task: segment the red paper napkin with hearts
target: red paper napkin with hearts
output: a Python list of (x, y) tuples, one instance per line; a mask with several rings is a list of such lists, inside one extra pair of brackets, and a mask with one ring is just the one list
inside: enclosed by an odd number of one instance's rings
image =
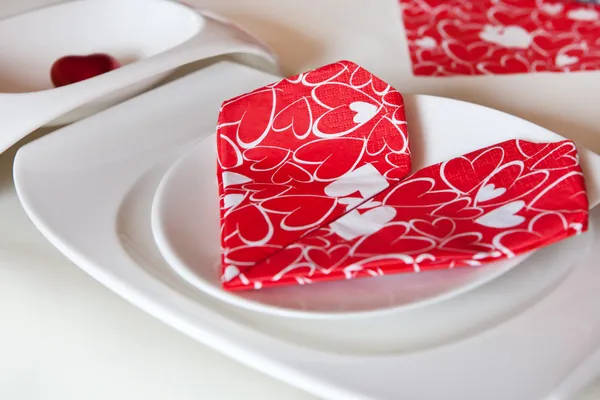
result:
[(561, 72), (590, 71), (600, 69), (600, 6), (591, 1), (562, 0), (399, 0), (410, 52), (414, 75), (421, 76), (485, 75), (545, 72)]
[(588, 207), (584, 180), (574, 143), (567, 141), (552, 143), (533, 143), (516, 140), (500, 143), (418, 171), (410, 176), (410, 152), (403, 100), (400, 93), (358, 65), (343, 60), (267, 86), (227, 101), (222, 106), (217, 127), (218, 169), (221, 220), (222, 260), (222, 282), (226, 289), (239, 290), (445, 268), (479, 265), (513, 257), (587, 230)]

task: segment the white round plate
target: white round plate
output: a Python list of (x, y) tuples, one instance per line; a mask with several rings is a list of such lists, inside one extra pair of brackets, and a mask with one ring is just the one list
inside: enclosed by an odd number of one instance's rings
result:
[[(396, 274), (377, 278), (265, 289), (257, 291), (227, 291), (222, 288), (220, 278), (220, 250), (218, 189), (216, 179), (216, 141), (213, 135), (200, 143), (171, 167), (158, 187), (152, 209), (152, 228), (157, 245), (163, 256), (178, 274), (192, 285), (228, 303), (257, 311), (292, 317), (354, 317), (394, 310), (410, 310), (448, 299), (478, 287), (502, 275), (527, 258), (522, 256), (478, 268), (466, 268), (423, 272), (418, 274)], [(439, 141), (435, 134), (444, 132), (430, 131), (426, 140)], [(450, 106), (453, 100), (447, 100)]]

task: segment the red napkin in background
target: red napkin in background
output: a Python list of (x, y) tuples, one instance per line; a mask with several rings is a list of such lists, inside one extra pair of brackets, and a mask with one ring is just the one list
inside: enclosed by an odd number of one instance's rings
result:
[(587, 1), (533, 0), (399, 0), (414, 74), (420, 76), (483, 75), (523, 73), (588, 71), (600, 69), (600, 6)]
[(539, 144), (514, 140), (498, 144), (418, 171), (409, 177), (410, 156), (402, 95), (358, 65), (345, 61), (326, 66), (267, 86), (225, 102), (221, 109), (217, 130), (218, 175), (221, 213), (222, 279), (225, 289), (239, 290), (434, 269), (480, 265), (506, 258), (550, 244), (587, 229), (588, 207), (584, 181), (575, 146), (571, 141)]

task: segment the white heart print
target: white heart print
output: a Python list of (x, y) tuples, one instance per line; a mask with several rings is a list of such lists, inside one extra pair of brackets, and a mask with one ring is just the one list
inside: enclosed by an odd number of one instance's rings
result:
[(519, 200), (501, 206), (493, 210), (478, 218), (475, 222), (481, 225), (492, 228), (511, 228), (519, 225), (525, 221), (525, 218), (517, 214), (525, 205), (525, 201)]
[(226, 187), (233, 185), (237, 185), (252, 182), (252, 179), (249, 178), (244, 175), (238, 173), (226, 171), (222, 173), (222, 177), (223, 185)]
[(352, 240), (358, 237), (372, 234), (380, 230), (389, 222), (393, 220), (396, 215), (396, 211), (393, 207), (387, 206), (381, 206), (369, 210), (362, 214), (357, 210), (353, 210), (343, 216), (334, 222), (330, 224), (331, 230), (339, 236), (346, 240)]
[(543, 3), (540, 5), (540, 9), (544, 12), (549, 15), (557, 15), (562, 12), (563, 8), (563, 4), (559, 3)]
[(500, 196), (506, 192), (506, 188), (495, 188), (495, 184), (487, 184), (481, 188), (478, 192), (476, 196), (476, 202), (484, 202), (496, 198)]
[(375, 167), (371, 164), (365, 164), (365, 165), (347, 173), (325, 187), (324, 191), (327, 196), (336, 198), (346, 196), (358, 191), (363, 199), (370, 198), (384, 190), (389, 186), (387, 179), (383, 177)]
[(234, 207), (238, 205), (242, 202), (245, 197), (243, 194), (235, 193), (231, 194), (229, 194), (224, 197), (224, 209), (226, 210), (232, 207)]
[(376, 105), (360, 101), (357, 101), (350, 104), (349, 108), (356, 113), (352, 121), (357, 124), (362, 124), (370, 120), (377, 114), (379, 110)]
[(567, 13), (567, 17), (570, 19), (580, 21), (594, 21), (599, 19), (599, 14), (596, 10), (588, 9), (581, 8), (581, 9), (572, 10)]
[(555, 62), (556, 66), (561, 67), (562, 67), (574, 64), (578, 62), (579, 58), (575, 56), (571, 56), (564, 54), (558, 54), (556, 57)]
[(237, 277), (240, 273), (239, 269), (235, 266), (231, 265), (228, 265), (224, 270), (221, 279), (224, 282), (228, 282)]
[(507, 48), (514, 48), (527, 49), (531, 44), (533, 39), (530, 33), (520, 26), (499, 26), (485, 25), (483, 30), (479, 35), (482, 40), (500, 45)]
[(421, 48), (428, 49), (432, 49), (437, 47), (437, 43), (435, 39), (429, 36), (425, 36), (414, 41), (415, 44)]

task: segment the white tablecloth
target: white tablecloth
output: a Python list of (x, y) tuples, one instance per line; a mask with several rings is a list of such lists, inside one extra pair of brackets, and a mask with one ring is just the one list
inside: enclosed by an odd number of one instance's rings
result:
[[(314, 399), (310, 395), (281, 383), (237, 363), (179, 333), (124, 301), (86, 275), (49, 245), (28, 220), (18, 202), (11, 179), (11, 167), (16, 147), (0, 157), (0, 321), (0, 399), (15, 400), (43, 399), (47, 400), (114, 399), (143, 400), (184, 399)], [(230, 17), (253, 31), (266, 41), (280, 54), (284, 72), (289, 74), (340, 59), (351, 59), (362, 64), (404, 92), (427, 93), (453, 97), (488, 105), (526, 118), (576, 140), (600, 153), (600, 120), (597, 115), (600, 98), (600, 73), (582, 73), (570, 75), (520, 76), (492, 78), (418, 79), (411, 76), (396, 0), (194, 0), (199, 4)], [(57, 1), (47, 0), (2, 0), (0, 4), (0, 17)], [(600, 383), (584, 392), (579, 400), (600, 399)]]

